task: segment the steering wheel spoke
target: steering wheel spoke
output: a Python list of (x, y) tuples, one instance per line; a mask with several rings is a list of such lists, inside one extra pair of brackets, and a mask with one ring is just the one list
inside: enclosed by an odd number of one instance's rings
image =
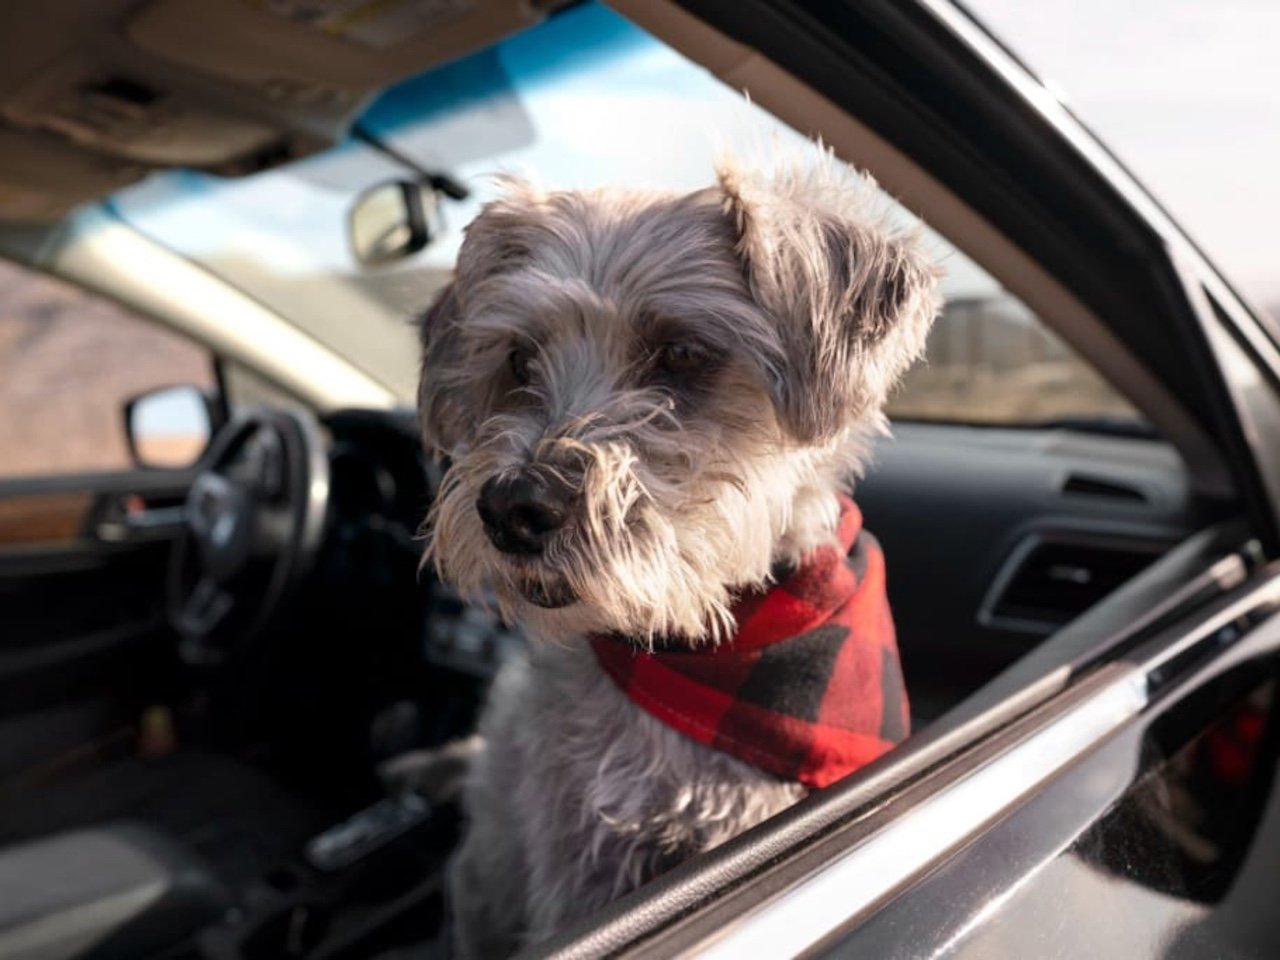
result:
[(187, 597), (178, 615), (181, 621), (180, 627), (194, 634), (207, 635), (228, 617), (235, 606), (235, 596), (224, 589), (210, 577), (205, 576), (198, 580)]
[(288, 598), (314, 560), (323, 534), (328, 498), (328, 457), (314, 421), (304, 411), (261, 409), (235, 419), (215, 435), (187, 497), (187, 526), (171, 558), (168, 591), (169, 620), (181, 638), (183, 656), (190, 662), (218, 664), (259, 634)]

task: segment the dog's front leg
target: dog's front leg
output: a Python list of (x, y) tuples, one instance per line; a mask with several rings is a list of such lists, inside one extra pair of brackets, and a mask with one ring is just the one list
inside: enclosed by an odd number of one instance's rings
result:
[(517, 845), (487, 831), (483, 836), (472, 830), (455, 854), (448, 867), (447, 890), (451, 946), (457, 960), (504, 960), (517, 952), (524, 943), (524, 863)]
[(485, 748), (472, 754), (463, 795), (466, 835), (449, 863), (447, 886), (454, 949), (460, 960), (487, 960), (511, 956), (525, 944), (528, 932), (527, 886), (530, 874), (527, 849), (526, 818), (522, 816), (519, 797), (529, 774), (531, 762), (521, 730), (526, 723), (529, 698), (529, 664), (521, 655), (507, 662), (497, 675), (480, 718), (479, 733)]

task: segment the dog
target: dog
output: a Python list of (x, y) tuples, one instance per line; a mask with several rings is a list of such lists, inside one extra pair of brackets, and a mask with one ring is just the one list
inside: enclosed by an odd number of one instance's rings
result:
[[(423, 318), (419, 411), (425, 445), (449, 463), (426, 523), (427, 561), (466, 597), (492, 603), (531, 637), (527, 652), (504, 666), (493, 683), (468, 760), (463, 797), (467, 831), (447, 870), (454, 948), (463, 957), (500, 957), (537, 942), (695, 854), (715, 847), (880, 753), (906, 734), (906, 711), (878, 553), (843, 491), (867, 463), (873, 440), (887, 431), (882, 407), (896, 380), (921, 354), (938, 307), (937, 276), (916, 233), (895, 228), (879, 210), (875, 183), (821, 148), (764, 172), (722, 161), (712, 186), (683, 195), (617, 190), (550, 193), (513, 178), (467, 228), (452, 282)], [(789, 625), (804, 633), (797, 653), (754, 635)], [(835, 735), (827, 727), (832, 710), (854, 718)], [(858, 631), (878, 634), (869, 648)]]

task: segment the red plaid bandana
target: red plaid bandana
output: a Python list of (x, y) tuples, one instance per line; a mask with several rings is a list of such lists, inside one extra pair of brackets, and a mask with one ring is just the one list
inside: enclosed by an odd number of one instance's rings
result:
[(684, 735), (788, 780), (819, 788), (831, 784), (888, 751), (908, 734), (909, 713), (885, 586), (884, 558), (875, 538), (863, 531), (861, 514), (851, 499), (841, 497), (842, 511), (837, 533), (842, 549), (821, 548), (769, 590), (743, 595), (733, 607), (738, 631), (720, 646), (695, 649), (668, 644), (649, 654), (616, 637), (592, 636), (591, 643), (602, 668), (637, 705)]

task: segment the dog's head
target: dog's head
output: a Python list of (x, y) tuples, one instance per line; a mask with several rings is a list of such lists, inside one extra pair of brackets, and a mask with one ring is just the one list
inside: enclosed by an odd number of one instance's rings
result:
[(894, 381), (921, 352), (937, 306), (936, 277), (911, 236), (893, 231), (871, 211), (875, 185), (827, 155), (815, 162), (762, 177), (724, 166), (715, 187), (679, 197), (619, 192), (543, 193), (516, 181), (468, 227), (454, 279), (424, 319), (420, 412), (426, 445), (451, 463), (428, 522), (429, 552), (442, 576), (473, 597), (495, 594), (504, 615), (543, 633), (614, 631), (641, 638), (672, 634), (714, 638), (731, 625), (729, 608), (735, 588), (762, 583), (776, 562), (794, 560), (832, 536), (838, 508), (834, 490), (863, 463), (868, 438), (883, 427), (881, 408)]

